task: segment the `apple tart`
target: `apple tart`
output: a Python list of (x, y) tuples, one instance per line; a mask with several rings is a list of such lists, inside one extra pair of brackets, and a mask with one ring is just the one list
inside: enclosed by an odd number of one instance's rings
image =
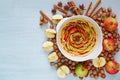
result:
[(80, 56), (81, 57), (86, 56), (92, 52), (95, 47), (97, 43), (97, 39), (98, 35), (95, 28), (93, 24), (87, 20), (86, 20), (82, 18), (76, 18), (78, 19), (73, 19), (68, 21), (63, 24), (59, 31), (58, 36), (58, 41), (60, 45), (63, 48), (66, 53), (71, 55), (72, 56), (78, 56), (76, 57)]

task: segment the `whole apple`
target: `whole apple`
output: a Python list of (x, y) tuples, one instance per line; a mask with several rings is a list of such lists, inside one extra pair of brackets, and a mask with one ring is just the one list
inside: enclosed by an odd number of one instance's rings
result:
[(114, 49), (115, 43), (114, 39), (110, 38), (105, 38), (103, 41), (103, 49), (107, 51), (110, 51)]
[(111, 32), (117, 30), (118, 24), (117, 20), (115, 18), (109, 17), (105, 19), (104, 24), (105, 29)]
[(88, 71), (88, 70), (87, 66), (86, 66), (81, 63), (77, 65), (75, 69), (75, 72), (77, 76), (81, 77), (85, 77), (87, 75)]
[(115, 74), (119, 72), (119, 64), (115, 61), (114, 60), (112, 61), (107, 62), (106, 66), (105, 64), (106, 72), (110, 74)]

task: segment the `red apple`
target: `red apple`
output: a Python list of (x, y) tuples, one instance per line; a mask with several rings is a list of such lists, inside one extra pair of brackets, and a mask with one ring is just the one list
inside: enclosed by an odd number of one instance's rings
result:
[(111, 17), (107, 17), (109, 18), (106, 18), (104, 23), (105, 29), (111, 32), (116, 30), (118, 26), (118, 23), (116, 19)]
[(105, 38), (103, 41), (103, 46), (104, 50), (110, 51), (114, 49), (115, 43), (115, 41), (111, 38)]
[(106, 72), (110, 74), (115, 74), (119, 72), (119, 67), (120, 67), (118, 63), (117, 62), (113, 60), (114, 61), (112, 61), (107, 62), (106, 66), (105, 64)]

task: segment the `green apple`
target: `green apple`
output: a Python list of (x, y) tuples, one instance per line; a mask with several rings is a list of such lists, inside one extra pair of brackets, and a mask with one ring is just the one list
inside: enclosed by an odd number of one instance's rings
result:
[(76, 75), (80, 77), (85, 77), (86, 76), (88, 72), (88, 68), (84, 65), (81, 63), (80, 63), (76, 66), (75, 71)]

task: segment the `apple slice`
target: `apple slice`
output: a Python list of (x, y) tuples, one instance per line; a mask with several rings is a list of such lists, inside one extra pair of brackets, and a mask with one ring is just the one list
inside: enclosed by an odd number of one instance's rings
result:
[(47, 41), (42, 44), (44, 45), (42, 45), (45, 51), (49, 51), (48, 52), (53, 50), (53, 42), (49, 41)]
[(93, 58), (93, 62), (92, 60), (94, 66), (97, 67), (103, 67), (106, 63), (106, 61), (104, 57), (98, 57), (94, 59)]
[(52, 17), (52, 21), (56, 24), (62, 19), (63, 19), (63, 16), (61, 15), (55, 15)]
[(61, 65), (61, 69), (66, 73), (64, 74), (69, 74), (70, 73), (70, 69), (65, 65), (63, 65), (62, 67)]
[(57, 56), (56, 52), (51, 52), (53, 53), (49, 54), (48, 59), (49, 62), (56, 62), (58, 59), (58, 54)]
[(57, 77), (64, 78), (70, 73), (70, 69), (65, 65), (60, 66), (57, 70), (57, 74), (59, 76)]
[(45, 34), (48, 38), (54, 38), (56, 33), (57, 32), (53, 29), (46, 29)]

